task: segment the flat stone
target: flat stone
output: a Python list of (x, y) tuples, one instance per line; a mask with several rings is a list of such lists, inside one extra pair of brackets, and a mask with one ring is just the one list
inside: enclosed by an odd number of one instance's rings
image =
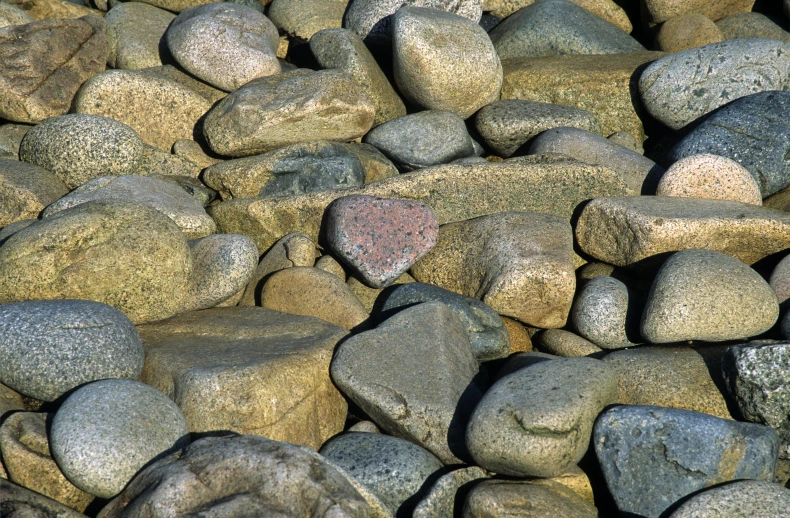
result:
[(484, 481), (472, 488), (465, 502), (463, 514), (464, 518), (548, 518), (559, 516), (570, 518), (594, 518), (599, 516), (597, 509), (571, 490), (556, 482), (491, 480)]
[(0, 210), (0, 227), (4, 227), (19, 220), (36, 218), (45, 207), (68, 193), (65, 184), (54, 174), (41, 167), (12, 159), (0, 158), (0, 197), (4, 200)]
[(785, 513), (790, 505), (790, 490), (778, 484), (760, 481), (744, 480), (709, 489), (694, 496), (685, 502), (671, 514), (668, 518), (716, 518), (720, 517), (735, 518), (747, 518), (753, 516), (774, 516), (778, 517)]
[(562, 357), (571, 358), (575, 357), (590, 356), (595, 357), (603, 355), (604, 350), (595, 344), (569, 331), (558, 329), (548, 329), (540, 334), (537, 343), (540, 351)]
[(697, 12), (692, 12), (673, 17), (663, 23), (656, 37), (657, 46), (659, 50), (672, 53), (679, 52), (720, 42), (727, 39), (717, 25), (708, 17)]
[(639, 196), (640, 197), (601, 198), (593, 200), (582, 211), (575, 229), (577, 241), (584, 252), (611, 265), (625, 266), (662, 253), (695, 248), (722, 252), (750, 264), (790, 246), (790, 218), (787, 213), (737, 202), (718, 200)]
[(715, 24), (722, 34), (724, 39), (730, 40), (735, 39), (742, 39), (757, 38), (778, 40), (786, 43), (790, 43), (790, 34), (781, 25), (762, 13), (754, 12), (743, 12), (734, 14), (718, 20)]
[(439, 477), (429, 490), (416, 506), (412, 514), (413, 518), (425, 518), (446, 517), (459, 515), (462, 511), (462, 504), (471, 483), (478, 480), (490, 478), (486, 471), (476, 466), (456, 469)]
[(679, 160), (670, 166), (661, 178), (656, 189), (656, 195), (667, 196), (729, 200), (756, 205), (762, 205), (762, 197), (759, 186), (749, 171), (738, 163), (728, 158), (709, 154), (700, 154), (686, 157)]
[(688, 340), (719, 341), (742, 339), (768, 331), (777, 321), (779, 314), (778, 302), (769, 284), (755, 271), (742, 262), (728, 255), (709, 250), (692, 249), (675, 253), (663, 264), (653, 282), (642, 317), (641, 330), (643, 337), (653, 343), (667, 343)]
[(461, 320), (446, 306), (439, 302), (427, 302), (402, 311), (379, 325), (376, 329), (358, 334), (343, 342), (338, 349), (330, 368), (331, 377), (343, 393), (358, 405), (388, 434), (407, 439), (427, 449), (445, 463), (453, 464), (466, 457), (463, 435), (467, 417), (480, 397), (479, 389), (471, 382), (478, 372), (478, 364), (472, 353), (468, 335)]
[(627, 286), (622, 282), (611, 277), (599, 276), (588, 281), (578, 291), (570, 314), (572, 323), (581, 336), (603, 349), (620, 349), (637, 345), (629, 340), (629, 333), (633, 335), (635, 331), (634, 327), (638, 322), (640, 307), (636, 304)]
[(146, 350), (146, 362), (140, 380), (162, 391), (174, 400), (183, 413), (191, 432), (208, 432), (224, 430), (257, 435), (317, 448), (327, 439), (342, 430), (345, 422), (347, 404), (330, 379), (328, 372), (334, 346), (347, 334), (345, 330), (318, 319), (282, 313), (257, 307), (236, 307), (183, 313), (171, 319), (139, 328)]
[(551, 214), (508, 212), (495, 214), (441, 226), (439, 232), (439, 241), (435, 248), (412, 268), (412, 275), (419, 281), (437, 285), (463, 295), (478, 298), (499, 313), (536, 327), (551, 328), (564, 326), (570, 310), (576, 286), (573, 263), (572, 230), (565, 218)]
[(700, 13), (715, 21), (738, 12), (749, 12), (756, 0), (726, 0), (711, 3), (706, 0), (644, 0), (644, 21), (652, 25), (658, 24), (678, 15), (689, 13)]
[[(623, 8), (611, 0), (572, 0), (576, 5), (617, 26), (626, 33), (631, 33), (633, 29), (631, 22)], [(491, 11), (491, 15), (504, 19), (521, 9), (535, 2), (535, 0), (484, 0), (484, 11)]]
[(163, 37), (169, 25), (176, 17), (173, 13), (142, 2), (124, 2), (110, 9), (105, 18), (107, 25), (107, 34), (110, 50), (108, 60), (108, 65), (114, 68), (125, 69), (140, 69), (159, 66), (163, 65), (163, 51), (166, 47)]
[(258, 264), (258, 250), (253, 241), (245, 235), (214, 234), (207, 237), (195, 240), (189, 242), (193, 266), (191, 297), (184, 310), (195, 310), (211, 308), (230, 299), (244, 289), (252, 277)]
[(395, 80), (405, 98), (424, 109), (453, 111), (465, 119), (487, 104), (499, 99), (502, 82), (502, 64), (486, 31), (476, 23), (462, 16), (438, 10), (419, 7), (406, 7), (398, 10), (393, 17), (392, 27), (393, 49), (393, 64)]
[(564, 358), (536, 363), (517, 370), (499, 379), (486, 393), (475, 409), (466, 431), (466, 442), (472, 456), (479, 466), (499, 474), (521, 477), (551, 477), (561, 474), (581, 460), (588, 448), (594, 421), (604, 407), (617, 402), (617, 374), (602, 362), (591, 358)]
[(3, 510), (11, 516), (24, 516), (34, 518), (84, 518), (85, 515), (43, 495), (10, 482), (0, 476), (0, 495), (3, 501)]
[(776, 432), (765, 426), (722, 419), (697, 412), (651, 406), (624, 406), (608, 409), (597, 420), (594, 430), (595, 451), (607, 485), (620, 513), (631, 513), (649, 518), (657, 518), (679, 500), (702, 489), (724, 482), (741, 479), (772, 480), (779, 442)]
[(292, 38), (297, 38), (304, 41), (310, 41), (313, 35), (322, 30), (342, 28), (344, 14), (348, 8), (349, 0), (274, 0), (269, 7), (268, 14), (275, 26), (282, 30)]

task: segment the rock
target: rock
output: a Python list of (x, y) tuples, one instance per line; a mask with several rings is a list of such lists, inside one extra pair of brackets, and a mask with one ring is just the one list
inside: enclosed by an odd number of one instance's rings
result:
[(663, 23), (656, 37), (656, 42), (659, 50), (672, 53), (679, 52), (720, 42), (728, 39), (711, 19), (704, 15), (696, 12), (692, 12), (673, 17)]
[(480, 397), (479, 389), (471, 382), (478, 372), (478, 364), (472, 353), (468, 335), (461, 320), (446, 306), (439, 302), (426, 302), (401, 312), (382, 323), (376, 329), (358, 334), (343, 342), (337, 351), (330, 367), (331, 377), (343, 393), (358, 405), (380, 427), (389, 434), (409, 440), (427, 449), (445, 463), (452, 464), (466, 457), (463, 435), (467, 417)]
[(187, 242), (178, 226), (166, 216), (151, 208), (126, 202), (90, 202), (66, 210), (30, 225), (8, 238), (0, 249), (0, 303), (28, 300), (51, 299), (83, 299), (106, 303), (122, 311), (136, 324), (168, 317), (179, 311), (187, 295), (192, 266)]
[(692, 248), (706, 249), (725, 253), (750, 264), (790, 246), (786, 228), (790, 223), (790, 218), (783, 212), (731, 201), (664, 197), (640, 197), (601, 198), (591, 201), (582, 211), (576, 226), (576, 237), (580, 247), (586, 253), (602, 261), (619, 266), (626, 266), (663, 253)]
[[(632, 33), (633, 27), (625, 11), (617, 4), (611, 0), (571, 0), (577, 5), (618, 27), (626, 33)], [(535, 2), (535, 0), (487, 0), (483, 2), (484, 4), (484, 11), (491, 11), (491, 14), (500, 18), (506, 18), (521, 9)]]
[(507, 158), (513, 155), (540, 133), (553, 128), (562, 127), (572, 127), (600, 134), (600, 125), (596, 117), (586, 110), (553, 104), (515, 99), (507, 99), (488, 104), (477, 113), (475, 119), (475, 126), (487, 146), (502, 157)]
[(234, 156), (246, 156), (260, 153), (295, 143), (323, 139), (327, 140), (348, 141), (362, 136), (373, 126), (374, 106), (369, 97), (349, 75), (335, 70), (325, 70), (309, 73), (301, 69), (251, 81), (231, 94), (212, 108), (205, 118), (204, 134), (212, 150), (220, 154)]
[(621, 132), (616, 132), (608, 136), (607, 139), (611, 142), (636, 152), (643, 155), (644, 153), (644, 149), (642, 145), (634, 136), (629, 133), (620, 131)]
[(192, 295), (184, 310), (208, 309), (226, 301), (244, 289), (253, 275), (258, 263), (258, 251), (253, 241), (246, 236), (222, 234), (216, 234), (189, 242), (193, 266)]
[(331, 255), (325, 254), (320, 257), (315, 263), (316, 268), (332, 274), (339, 278), (345, 283), (347, 279), (347, 275), (343, 266), (335, 259)]
[(594, 431), (595, 451), (608, 487), (620, 512), (656, 518), (681, 499), (709, 486), (737, 479), (770, 480), (773, 476), (779, 439), (774, 431), (765, 426), (722, 419), (696, 412), (651, 406), (618, 406), (604, 412), (597, 420)]
[(10, 516), (24, 516), (34, 518), (83, 518), (85, 515), (40, 494), (12, 483), (0, 477), (0, 495), (3, 500), (3, 511)]
[(257, 307), (236, 307), (183, 313), (171, 319), (139, 328), (146, 350), (146, 362), (140, 380), (162, 391), (175, 401), (183, 413), (192, 432), (209, 432), (221, 430), (260, 435), (317, 449), (325, 440), (342, 430), (345, 423), (347, 404), (330, 379), (328, 373), (333, 348), (346, 334), (345, 330), (318, 319), (281, 313)]
[[(375, 109), (374, 126), (378, 125), (393, 119), (406, 115), (406, 109), (404, 103), (395, 91), (373, 56), (357, 34), (348, 29), (324, 29), (314, 34), (310, 39), (310, 49), (321, 67), (342, 70), (352, 77), (368, 95), (372, 101)], [(346, 4), (345, 0), (340, 0), (335, 2), (321, 2), (330, 5)]]
[(185, 516), (197, 513), (294, 517), (303, 516), (350, 518), (362, 518), (370, 515), (368, 505), (346, 476), (310, 449), (249, 435), (222, 437), (206, 437), (194, 442), (183, 450), (164, 457), (144, 469), (117, 498), (101, 511), (101, 518), (116, 518), (122, 516), (142, 516), (150, 509), (156, 509), (174, 516)]
[(228, 95), (227, 93), (191, 76), (172, 65), (166, 65), (159, 67), (153, 67), (145, 69), (141, 72), (154, 76), (172, 80), (187, 88), (195, 91), (209, 101), (212, 105), (218, 101), (223, 99)]
[(614, 25), (567, 0), (538, 0), (507, 18), (489, 33), (497, 53), (501, 59), (573, 54), (613, 54), (645, 51), (646, 49), (633, 38)]
[[(373, 312), (379, 310), (383, 302), (382, 294), (386, 292), (384, 288), (371, 288), (367, 286), (355, 277), (349, 276), (347, 280), (347, 285), (368, 311)], [(416, 282), (408, 273), (405, 273), (395, 280), (392, 286)]]
[(140, 165), (135, 174), (142, 176), (164, 176), (184, 178), (188, 180), (197, 180), (201, 171), (199, 166), (188, 160), (180, 156), (146, 145), (144, 145), (143, 153), (140, 161)]
[(790, 298), (790, 260), (787, 255), (775, 267), (769, 279), (769, 283), (775, 294), (780, 304), (784, 307), (784, 303)]
[(0, 210), (0, 227), (4, 227), (22, 219), (36, 218), (46, 206), (68, 193), (66, 187), (59, 177), (41, 167), (16, 160), (0, 158), (0, 197), (4, 200)]
[(292, 38), (297, 38), (304, 41), (310, 41), (313, 35), (324, 29), (341, 29), (343, 22), (343, 17), (350, 0), (274, 0), (269, 8), (268, 14), (275, 26), (282, 30)]
[(595, 344), (571, 332), (558, 329), (548, 329), (541, 333), (538, 342), (538, 347), (541, 351), (558, 356), (567, 358), (587, 356), (595, 357), (600, 356), (605, 352)]
[(426, 450), (407, 441), (382, 434), (359, 432), (338, 435), (323, 445), (319, 453), (333, 463), (340, 467), (384, 502), (393, 514), (407, 511), (411, 506), (407, 501), (423, 492), (423, 485), (445, 467), (436, 457)]
[(181, 12), (167, 30), (165, 35), (168, 48), (180, 66), (200, 79), (222, 90), (233, 91), (254, 79), (280, 73), (280, 65), (275, 54), (279, 41), (278, 31), (268, 18), (257, 10), (238, 4), (223, 2), (217, 2), (204, 5), (191, 7)]
[(633, 298), (627, 286), (623, 282), (611, 277), (602, 276), (591, 279), (577, 293), (571, 313), (571, 321), (579, 334), (599, 347), (605, 349), (620, 349), (636, 345), (629, 340), (629, 332), (633, 336), (635, 330), (634, 326), (638, 321), (640, 309)]
[(599, 516), (597, 509), (571, 490), (556, 482), (550, 483), (541, 480), (529, 481), (488, 480), (476, 485), (470, 492), (465, 502), (463, 514), (464, 518), (503, 518), (507, 517), (520, 518), (548, 518), (558, 516), (569, 518), (594, 518)]
[(441, 226), (439, 233), (439, 241), (435, 248), (412, 268), (412, 273), (418, 281), (434, 284), (460, 294), (480, 299), (500, 314), (511, 317), (532, 326), (547, 328), (564, 326), (570, 310), (576, 285), (573, 264), (572, 231), (566, 219), (552, 214), (506, 212)]
[(668, 518), (712, 518), (716, 517), (745, 518), (752, 516), (773, 516), (778, 517), (785, 513), (790, 503), (790, 491), (781, 485), (763, 481), (742, 480), (704, 491), (687, 500), (671, 514)]
[(770, 39), (790, 43), (790, 34), (777, 23), (763, 14), (755, 12), (744, 12), (731, 15), (721, 19), (715, 24), (723, 36), (725, 40), (755, 38)]
[(5, 385), (0, 384), (0, 423), (11, 414), (9, 413), (19, 410), (25, 410), (25, 405), (23, 396)]
[(118, 176), (134, 173), (139, 166), (143, 149), (143, 144), (138, 134), (129, 126), (109, 118), (84, 114), (71, 114), (49, 119), (29, 130), (21, 142), (19, 152), (20, 160), (43, 167), (60, 178), (69, 190), (79, 186), (91, 179), (102, 176)]
[[(7, 418), (0, 428), (0, 453), (2, 453), (3, 462), (9, 473), (10, 480), (24, 487), (41, 494), (81, 512), (93, 501), (94, 497), (77, 488), (67, 480), (51, 457), (46, 427), (46, 419), (51, 415), (43, 413), (17, 412)], [(0, 487), (0, 495), (5, 494)]]
[(50, 433), (50, 445), (54, 459), (62, 471), (74, 485), (91, 494), (108, 499), (118, 494), (141, 468), (159, 455), (189, 442), (187, 423), (178, 407), (162, 393), (145, 384), (130, 380), (107, 379), (82, 386), (68, 397), (59, 408), (52, 422)]
[[(725, 398), (719, 385), (722, 377), (714, 370), (711, 358), (720, 362), (724, 347), (714, 347), (709, 351), (702, 349), (696, 350), (686, 346), (679, 347), (663, 346), (646, 346), (633, 349), (612, 352), (601, 359), (618, 373), (619, 379), (618, 386), (620, 403), (630, 405), (650, 405), (696, 411), (726, 419), (732, 419)], [(710, 360), (712, 365), (708, 366)]]
[(184, 158), (200, 167), (201, 169), (209, 167), (218, 163), (223, 162), (223, 160), (207, 155), (205, 150), (196, 141), (189, 139), (185, 139), (174, 142), (172, 150), (173, 154)]
[(713, 154), (734, 160), (746, 168), (759, 183), (763, 198), (790, 186), (790, 167), (783, 157), (790, 146), (790, 135), (786, 116), (790, 117), (790, 92), (769, 91), (747, 96), (737, 100), (718, 110), (698, 125), (675, 145), (668, 153), (667, 160), (672, 163), (693, 155), (704, 154)]
[(58, 18), (77, 19), (87, 15), (104, 16), (102, 11), (66, 0), (9, 0), (8, 3), (16, 6), (22, 9), (31, 17), (35, 20), (40, 20)]
[(197, 239), (216, 232), (216, 224), (206, 213), (202, 205), (181, 188), (156, 178), (130, 175), (116, 177), (106, 176), (90, 180), (51, 205), (41, 215), (46, 218), (70, 208), (92, 201), (103, 201), (108, 202), (133, 200), (135, 204), (147, 206), (157, 210), (172, 219), (183, 232), (187, 240)]
[(405, 98), (424, 109), (453, 111), (465, 119), (490, 102), (498, 100), (502, 83), (502, 67), (493, 45), (484, 29), (472, 21), (461, 16), (437, 10), (418, 7), (400, 8), (393, 17), (392, 27), (394, 72), (396, 82)]
[(398, 286), (387, 294), (381, 309), (381, 318), (388, 318), (402, 310), (428, 301), (438, 301), (443, 303), (458, 316), (463, 323), (469, 335), (473, 354), (479, 362), (507, 357), (510, 352), (510, 338), (505, 324), (493, 309), (476, 299), (458, 294), (430, 284), (413, 282)]
[(293, 314), (317, 317), (347, 329), (353, 329), (368, 319), (369, 313), (340, 278), (316, 268), (306, 267), (292, 267), (275, 272), (266, 281), (261, 291), (261, 307)]
[(664, 172), (663, 168), (641, 154), (618, 145), (611, 142), (603, 136), (580, 129), (567, 127), (546, 130), (535, 138), (529, 148), (529, 154), (559, 153), (590, 164), (599, 164), (610, 168), (619, 173), (627, 186), (635, 192), (647, 194), (655, 192), (655, 186), (658, 180)]
[(337, 199), (329, 206), (325, 219), (326, 241), (330, 250), (342, 261), (359, 275), (364, 283), (371, 287), (382, 288), (390, 285), (436, 245), (439, 225), (429, 207), (417, 202), (360, 195), (353, 195)]
[(505, 317), (499, 316), (500, 319), (504, 324), (510, 339), (510, 353), (523, 352), (529, 352), (533, 350), (531, 338), (529, 333), (525, 326), (515, 320)]
[(404, 116), (385, 123), (371, 130), (365, 137), (365, 142), (374, 146), (380, 150), (404, 171), (410, 171), (434, 165), (450, 162), (458, 158), (470, 157), (476, 153), (463, 119), (452, 111), (443, 111), (429, 110)]
[(0, 116), (5, 119), (18, 122), (37, 123), (46, 119), (66, 114), (81, 84), (95, 74), (104, 70), (109, 50), (109, 46), (104, 30), (104, 22), (98, 17), (89, 16), (79, 19), (52, 19), (36, 21), (23, 25), (11, 25), (0, 28), (0, 83)]
[(3, 27), (13, 25), (24, 25), (35, 20), (23, 10), (9, 3), (3, 2), (0, 5), (0, 27)]
[(433, 518), (443, 516), (453, 516), (460, 515), (464, 498), (471, 483), (477, 480), (488, 478), (488, 474), (481, 468), (474, 466), (456, 469), (439, 477), (424, 497), (419, 502), (412, 513), (413, 518)]
[(504, 77), (502, 87), (502, 99), (518, 99), (570, 106), (586, 110), (594, 115), (599, 121), (602, 134), (606, 135), (625, 130), (641, 142), (645, 140), (645, 134), (641, 118), (644, 111), (640, 103), (634, 102), (633, 77), (641, 71), (646, 64), (660, 58), (665, 54), (654, 52), (636, 52), (623, 54), (553, 56), (509, 59), (503, 62)]
[(770, 329), (777, 321), (779, 314), (779, 305), (772, 289), (759, 274), (740, 261), (728, 255), (709, 250), (684, 250), (674, 254), (663, 264), (652, 285), (642, 317), (641, 330), (643, 337), (653, 343), (667, 343), (688, 340), (719, 341), (741, 339), (760, 334)]
[(25, 124), (13, 124), (9, 123), (0, 125), (0, 158), (6, 158), (15, 160), (19, 160), (19, 147), (22, 139), (32, 126)]
[(658, 184), (655, 195), (667, 196), (718, 199), (734, 201), (756, 205), (762, 205), (762, 197), (759, 186), (748, 170), (733, 160), (720, 156), (708, 154), (700, 154), (683, 158), (674, 163), (664, 174)]
[(136, 2), (124, 2), (109, 10), (105, 18), (107, 25), (107, 34), (110, 50), (108, 60), (109, 67), (124, 69), (140, 69), (164, 65), (163, 60), (169, 61), (164, 40), (164, 34), (170, 24), (175, 18), (174, 14), (146, 3)]
[(705, 0), (680, 1), (676, 0), (643, 0), (643, 20), (650, 24), (658, 24), (678, 15), (689, 13), (700, 13), (715, 21), (735, 13), (751, 11), (755, 0), (728, 0), (720, 2), (711, 3)]

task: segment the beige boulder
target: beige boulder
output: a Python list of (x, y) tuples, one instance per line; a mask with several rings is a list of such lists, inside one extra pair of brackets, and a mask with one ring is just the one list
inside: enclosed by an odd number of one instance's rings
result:
[(36, 218), (45, 207), (68, 193), (66, 186), (59, 177), (43, 168), (35, 165), (10, 159), (0, 159), (0, 198), (3, 202), (0, 206), (0, 227), (4, 227), (19, 220)]
[(36, 20), (53, 19), (74, 19), (81, 18), (88, 15), (104, 16), (103, 12), (99, 10), (90, 8), (67, 0), (7, 0), (9, 4), (16, 6), (23, 10), (32, 18)]
[[(611, 0), (570, 0), (575, 4), (581, 7), (618, 27), (627, 33), (631, 33), (633, 26), (626, 13), (618, 4)], [(490, 13), (500, 18), (504, 18), (529, 5), (537, 0), (485, 0), (484, 10), (493, 12)]]
[(737, 162), (725, 157), (709, 154), (699, 154), (680, 159), (668, 168), (657, 185), (656, 195), (682, 197), (728, 200), (762, 206), (762, 197), (760, 187), (750, 172)]
[(671, 18), (662, 24), (661, 28), (656, 37), (656, 42), (659, 50), (667, 52), (677, 52), (718, 42), (723, 41), (725, 38), (721, 31), (711, 19), (700, 13), (694, 12)]
[(643, 20), (651, 25), (661, 23), (673, 17), (689, 13), (698, 13), (706, 16), (714, 21), (741, 12), (750, 12), (756, 0), (719, 0), (715, 1), (703, 0), (641, 0), (642, 14)]

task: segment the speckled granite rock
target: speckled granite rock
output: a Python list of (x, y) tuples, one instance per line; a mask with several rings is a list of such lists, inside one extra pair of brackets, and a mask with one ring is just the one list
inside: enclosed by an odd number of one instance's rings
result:
[(761, 481), (742, 480), (710, 489), (694, 496), (685, 502), (668, 517), (671, 518), (747, 518), (752, 516), (781, 517), (790, 507), (790, 490), (778, 484)]
[(604, 350), (593, 343), (571, 332), (559, 329), (548, 329), (541, 333), (537, 340), (537, 346), (540, 351), (562, 357), (570, 358), (574, 357), (587, 356), (597, 357), (604, 355)]
[(191, 285), (191, 295), (183, 310), (196, 310), (214, 307), (228, 300), (245, 288), (252, 277), (258, 264), (258, 249), (249, 237), (240, 235), (216, 234), (189, 242), (193, 266), (193, 275)]
[(724, 39), (730, 40), (735, 39), (761, 38), (766, 39), (770, 39), (790, 43), (790, 33), (780, 25), (781, 21), (776, 17), (772, 18), (757, 12), (744, 12), (731, 15), (719, 20), (715, 24), (722, 34)]
[(464, 518), (503, 518), (507, 517), (546, 518), (561, 516), (568, 518), (593, 518), (599, 516), (595, 507), (571, 490), (556, 482), (537, 479), (533, 481), (518, 481), (498, 480), (484, 481), (472, 488), (465, 502), (463, 513)]
[(304, 41), (310, 41), (313, 36), (320, 31), (338, 29), (342, 27), (343, 18), (349, 4), (349, 0), (274, 0), (268, 10), (268, 15), (276, 27), (282, 30), (292, 38)]
[(638, 321), (640, 308), (635, 302), (625, 283), (611, 277), (601, 276), (590, 280), (577, 291), (571, 313), (571, 322), (580, 335), (603, 349), (620, 349), (636, 345), (629, 340), (629, 332), (633, 335), (635, 330), (634, 326)]
[(656, 195), (682, 197), (717, 199), (721, 199), (757, 205), (762, 205), (762, 197), (759, 186), (748, 170), (733, 160), (720, 156), (708, 154), (700, 154), (686, 157), (679, 160), (670, 166), (661, 178), (656, 189)]
[(711, 19), (700, 13), (694, 12), (672, 17), (663, 23), (656, 37), (656, 42), (658, 49), (667, 52), (679, 52), (719, 42), (728, 39)]
[(459, 468), (443, 475), (436, 480), (425, 495), (417, 504), (412, 514), (413, 518), (431, 518), (449, 516), (455, 516), (461, 513), (463, 501), (473, 481), (490, 478), (486, 471), (476, 466)]
[(108, 60), (108, 65), (114, 68), (127, 69), (139, 69), (160, 66), (169, 60), (167, 54), (163, 57), (161, 52), (165, 47), (163, 38), (168, 27), (175, 18), (174, 14), (146, 3), (138, 2), (124, 2), (109, 10), (105, 18), (107, 25), (107, 34), (110, 50)]
[(695, 12), (703, 14), (715, 21), (721, 18), (740, 12), (750, 11), (755, 2), (754, 0), (724, 0), (712, 3), (705, 0), (680, 1), (676, 0), (644, 0), (644, 20), (652, 25), (663, 22), (674, 16), (682, 14)]
[(0, 477), (0, 494), (4, 507), (4, 512), (8, 512), (10, 516), (28, 516), (32, 518), (84, 518), (85, 515), (36, 492), (32, 491), (10, 482)]
[(769, 283), (775, 294), (780, 304), (784, 308), (786, 300), (790, 299), (790, 260), (789, 256), (785, 256), (776, 266), (772, 272), (769, 281)]
[[(611, 0), (572, 0), (576, 5), (617, 26), (626, 33), (631, 33), (633, 29), (631, 22), (623, 8)], [(491, 11), (491, 15), (500, 18), (505, 18), (525, 7), (535, 2), (535, 0), (484, 0), (483, 5), (484, 11)]]
[(41, 167), (14, 159), (0, 158), (0, 196), (4, 200), (0, 209), (0, 227), (4, 227), (22, 219), (36, 218), (45, 207), (68, 193), (66, 186), (58, 176)]

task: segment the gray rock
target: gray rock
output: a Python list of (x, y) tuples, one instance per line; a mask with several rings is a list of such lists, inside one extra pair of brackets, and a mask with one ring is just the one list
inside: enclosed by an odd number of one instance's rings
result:
[(644, 149), (642, 143), (629, 133), (622, 131), (618, 131), (608, 136), (607, 139), (611, 142), (636, 152), (640, 154), (644, 154)]
[(762, 13), (754, 12), (743, 12), (728, 16), (717, 21), (716, 25), (726, 40), (758, 38), (763, 39), (770, 39), (790, 43), (790, 34), (781, 25)]
[(776, 265), (770, 276), (769, 283), (775, 294), (780, 304), (784, 308), (786, 302), (790, 297), (790, 256), (786, 256)]
[(134, 174), (139, 166), (143, 150), (143, 143), (139, 135), (127, 125), (105, 117), (86, 114), (71, 114), (48, 119), (29, 130), (21, 142), (19, 152), (20, 160), (40, 166), (56, 174), (70, 190), (79, 186), (91, 179), (102, 176), (116, 176)]
[(418, 304), (430, 301), (438, 301), (444, 303), (463, 323), (469, 334), (473, 354), (479, 362), (507, 357), (510, 351), (510, 340), (507, 329), (499, 316), (494, 310), (478, 299), (464, 296), (431, 284), (414, 282), (398, 286), (387, 295), (381, 308), (381, 316), (387, 319), (397, 312)]
[(208, 206), (211, 202), (217, 198), (217, 192), (203, 184), (201, 180), (191, 177), (172, 175), (163, 175), (152, 175), (152, 177), (176, 186), (184, 190), (204, 207)]
[(23, 25), (34, 21), (34, 19), (24, 10), (14, 5), (4, 2), (0, 2), (0, 27), (4, 27), (10, 25)]
[(10, 482), (0, 476), (0, 499), (3, 505), (2, 510), (5, 515), (11, 517), (40, 518), (84, 518), (85, 515), (40, 494)]
[(266, 183), (259, 196), (268, 197), (292, 195), (361, 186), (365, 183), (365, 170), (358, 157), (339, 146), (337, 153), (332, 153), (336, 149), (330, 145), (322, 157), (320, 151), (318, 156), (296, 156), (283, 158), (275, 163), (271, 173), (275, 176)]
[(646, 51), (644, 47), (618, 27), (567, 0), (538, 0), (505, 19), (489, 33), (500, 59), (576, 54), (613, 54)]
[(41, 167), (14, 159), (0, 158), (0, 197), (3, 201), (0, 207), (0, 227), (4, 227), (20, 220), (36, 218), (45, 207), (68, 193), (67, 188), (59, 177)]
[(741, 97), (769, 90), (784, 90), (790, 87), (790, 45), (773, 40), (747, 39), (720, 42), (672, 54), (656, 61), (647, 67), (639, 78), (639, 90), (642, 101), (649, 114), (676, 131), (715, 109)]
[(33, 126), (24, 124), (14, 124), (8, 123), (0, 126), (0, 157), (18, 160), (20, 143), (24, 136)]
[(501, 368), (497, 371), (495, 379), (499, 380), (515, 372), (538, 363), (560, 359), (562, 357), (548, 353), (536, 351), (519, 352), (510, 356)]
[(571, 313), (571, 321), (580, 335), (603, 349), (620, 349), (636, 345), (629, 340), (628, 333), (633, 331), (634, 324), (638, 324), (639, 312), (627, 287), (623, 282), (608, 276), (599, 276), (588, 281), (577, 293)]
[(730, 256), (710, 250), (686, 250), (675, 253), (664, 263), (653, 282), (641, 320), (641, 333), (646, 340), (653, 343), (667, 343), (688, 340), (721, 341), (747, 338), (765, 332), (775, 324), (779, 315), (779, 305), (773, 290), (758, 273), (742, 262)]
[(675, 510), (668, 518), (748, 518), (756, 516), (771, 518), (779, 518), (785, 515), (790, 507), (790, 490), (778, 484), (767, 482), (747, 480), (743, 480), (709, 489), (692, 497)]
[(330, 367), (331, 377), (343, 393), (358, 405), (387, 433), (407, 439), (426, 448), (447, 464), (454, 463), (466, 456), (463, 434), (467, 416), (479, 399), (480, 393), (472, 381), (478, 371), (478, 364), (472, 353), (467, 331), (459, 318), (446, 306), (439, 302), (427, 302), (403, 311), (381, 324), (374, 330), (357, 334), (341, 344)]
[(601, 129), (597, 118), (588, 111), (572, 107), (533, 101), (513, 99), (507, 99), (494, 102), (483, 107), (475, 116), (475, 127), (482, 137), (486, 145), (503, 158), (508, 158), (517, 152), (534, 137), (547, 130), (560, 127), (572, 127), (600, 134)]
[(74, 485), (89, 493), (102, 498), (109, 498), (118, 494), (142, 467), (158, 456), (176, 447), (181, 447), (189, 441), (187, 422), (175, 403), (162, 393), (147, 385), (133, 380), (108, 379), (86, 384), (71, 394), (57, 411), (51, 425), (50, 440), (53, 457), (62, 471)]
[(483, 482), (472, 488), (464, 505), (463, 518), (595, 518), (599, 515), (595, 507), (573, 491), (555, 481), (541, 479), (528, 481), (492, 480)]
[(790, 186), (790, 166), (784, 157), (790, 146), (790, 92), (769, 91), (750, 95), (737, 100), (715, 112), (690, 132), (669, 151), (666, 160), (672, 163), (689, 156), (708, 153), (732, 159), (746, 168), (756, 180), (764, 198)]
[(617, 401), (617, 374), (601, 361), (589, 358), (571, 358), (542, 361), (520, 369), (498, 380), (487, 392), (476, 408), (468, 424), (466, 435), (467, 446), (476, 463), (486, 469), (503, 475), (520, 476), (549, 477), (561, 474), (581, 460), (588, 448), (594, 421), (603, 408)]
[(430, 110), (403, 116), (385, 123), (373, 129), (365, 136), (364, 141), (376, 147), (404, 171), (409, 171), (440, 164), (475, 155), (474, 146), (463, 119), (454, 112)]
[(683, 497), (715, 484), (740, 479), (772, 480), (780, 440), (774, 431), (765, 426), (722, 419), (696, 412), (651, 406), (618, 406), (604, 412), (597, 420), (594, 431), (595, 451), (609, 489), (620, 512), (651, 518), (657, 518)]
[(445, 467), (436, 457), (426, 450), (410, 442), (383, 434), (356, 432), (340, 434), (323, 445), (319, 453), (338, 466), (377, 496), (389, 507), (393, 514), (408, 512), (411, 506), (407, 501), (423, 492), (426, 484)]
[(416, 506), (412, 515), (413, 518), (433, 518), (457, 516), (462, 512), (461, 504), (464, 500), (471, 482), (489, 477), (486, 471), (476, 466), (456, 469), (439, 477), (429, 490)]
[(225, 2), (216, 2), (189, 8), (181, 12), (172, 23), (165, 34), (167, 45), (176, 61), (187, 71), (204, 81), (222, 90), (233, 91), (254, 79), (280, 73), (281, 69), (276, 56), (279, 39), (278, 30), (271, 21), (259, 11), (246, 6)]
[(591, 356), (595, 357), (604, 354), (604, 350), (599, 347), (595, 344), (571, 332), (559, 329), (549, 329), (540, 333), (537, 341), (538, 349), (543, 352), (567, 358), (585, 356)]
[(20, 302), (0, 305), (0, 335), (4, 336), (0, 344), (0, 382), (30, 397), (44, 401), (54, 401), (65, 393), (87, 382), (109, 378), (122, 378), (137, 379), (142, 370), (144, 354), (139, 334), (130, 320), (118, 310), (105, 304), (84, 300), (53, 300)]
[(164, 39), (164, 35), (169, 25), (177, 17), (172, 13), (142, 2), (124, 2), (109, 10), (105, 18), (107, 25), (107, 35), (110, 47), (108, 63), (112, 68), (129, 69), (140, 69), (160, 66), (171, 60)]

